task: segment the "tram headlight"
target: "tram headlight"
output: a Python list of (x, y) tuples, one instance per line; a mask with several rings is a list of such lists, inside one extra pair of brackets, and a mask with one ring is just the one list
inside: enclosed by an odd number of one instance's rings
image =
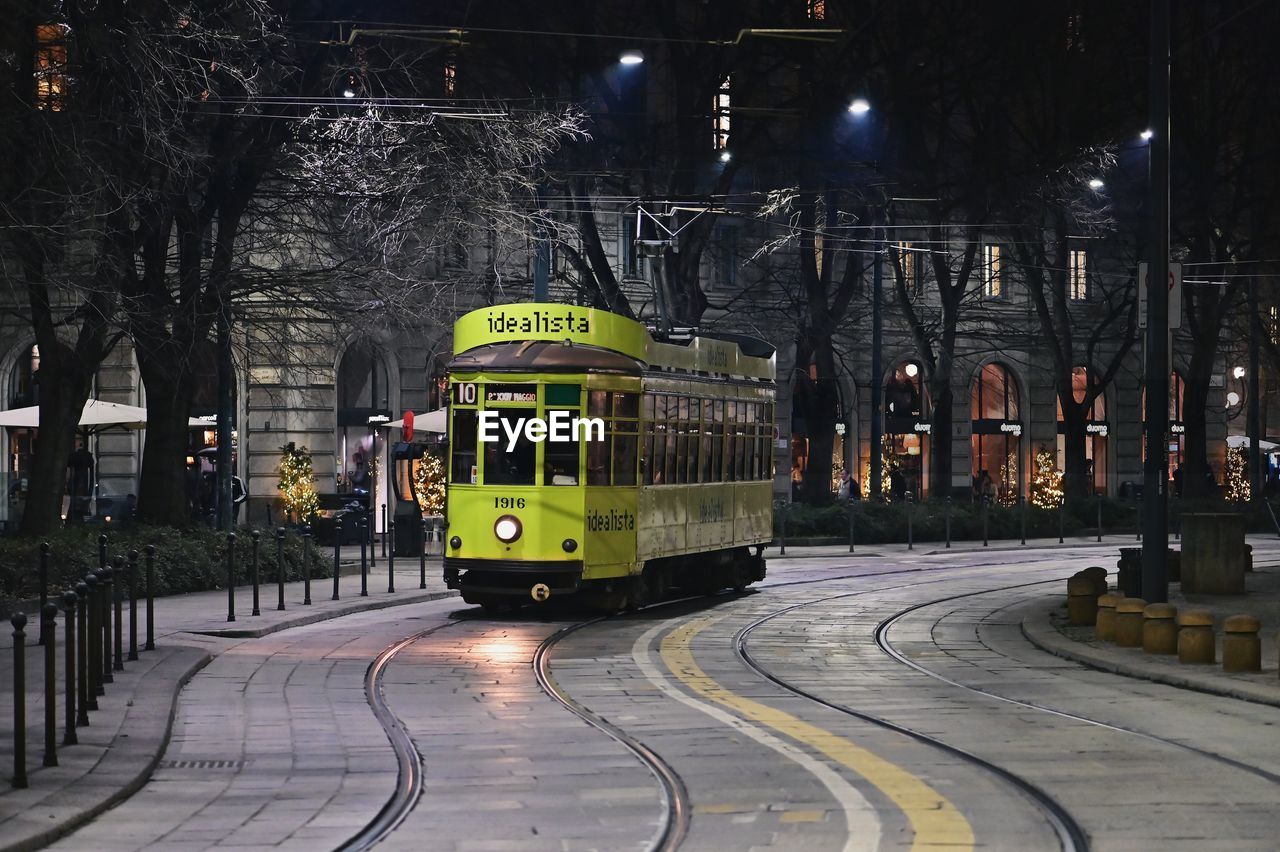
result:
[(497, 519), (494, 525), (494, 532), (496, 537), (505, 543), (509, 543), (513, 542), (519, 538), (522, 532), (522, 525), (518, 518), (512, 515), (503, 515)]

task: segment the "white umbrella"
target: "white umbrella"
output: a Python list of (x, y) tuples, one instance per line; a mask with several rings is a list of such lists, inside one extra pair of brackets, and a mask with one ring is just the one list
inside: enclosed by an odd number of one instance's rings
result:
[[(1244, 435), (1232, 435), (1227, 437), (1227, 446), (1233, 449), (1243, 449), (1250, 447), (1250, 439)], [(1261, 450), (1268, 451), (1278, 448), (1280, 444), (1262, 439), (1260, 439), (1258, 445)]]
[[(447, 432), (448, 408), (442, 408), (437, 410), (414, 416), (414, 430), (424, 432), (443, 433)], [(400, 429), (404, 424), (404, 419), (377, 424), (383, 428), (394, 429)]]
[[(91, 399), (85, 404), (78, 426), (81, 430), (90, 431), (115, 427), (131, 429), (146, 429), (146, 409), (139, 407)], [(0, 412), (0, 427), (17, 428), (39, 428), (39, 406), (32, 406)], [(196, 418), (189, 418), (189, 426), (209, 426), (206, 422)]]

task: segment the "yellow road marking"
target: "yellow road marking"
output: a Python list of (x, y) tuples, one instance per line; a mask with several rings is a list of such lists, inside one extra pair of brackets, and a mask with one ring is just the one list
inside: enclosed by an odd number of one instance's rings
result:
[(785, 823), (815, 823), (824, 821), (825, 815), (825, 811), (821, 810), (796, 810), (782, 813), (779, 818), (780, 822)]
[(954, 850), (971, 849), (975, 841), (971, 825), (951, 802), (913, 774), (846, 739), (779, 710), (733, 693), (705, 674), (694, 660), (690, 645), (697, 634), (725, 616), (715, 616), (693, 620), (671, 632), (661, 642), (661, 656), (671, 672), (698, 695), (729, 708), (748, 719), (769, 727), (823, 754), (861, 776), (876, 787), (901, 810), (909, 822), (914, 834), (912, 850), (922, 850), (943, 847)]
[(754, 805), (714, 804), (694, 805), (693, 812), (699, 814), (724, 814), (753, 812), (759, 809)]

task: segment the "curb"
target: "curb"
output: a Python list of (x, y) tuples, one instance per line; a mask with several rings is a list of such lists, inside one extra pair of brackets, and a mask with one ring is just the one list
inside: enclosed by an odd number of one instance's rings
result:
[[(49, 825), (18, 824), (6, 826), (7, 839), (0, 852), (24, 852), (41, 848), (85, 825), (105, 811), (131, 796), (148, 782), (167, 749), (173, 728), (179, 694), (192, 677), (213, 659), (213, 655), (198, 649), (180, 647), (173, 655), (143, 676), (114, 738), (97, 765), (86, 774), (33, 807), (31, 811), (71, 809), (59, 801), (85, 794), (76, 787), (86, 786), (90, 791), (99, 791), (98, 798), (86, 807)], [(154, 716), (147, 711), (165, 698), (167, 692), (168, 704), (162, 729), (157, 732)], [(165, 681), (165, 686), (156, 686), (156, 674), (171, 673), (177, 677)], [(138, 743), (155, 743), (144, 758), (139, 755)], [(128, 748), (117, 748), (118, 741), (125, 737), (130, 740)], [(122, 784), (113, 784), (111, 779), (126, 776)]]
[(1081, 664), (1092, 669), (1122, 676), (1257, 704), (1280, 707), (1280, 694), (1245, 681), (1227, 685), (1213, 679), (1169, 671), (1154, 670), (1095, 650), (1086, 644), (1068, 637), (1052, 623), (1048, 612), (1038, 610), (1021, 618), (1020, 625), (1022, 634), (1032, 645), (1054, 656)]
[(329, 609), (309, 613), (257, 628), (236, 628), (176, 631), (187, 634), (227, 638), (261, 638), (277, 632), (359, 613), (459, 596), (459, 592), (449, 590), (429, 592), (419, 595), (408, 592), (394, 598), (358, 599), (352, 603)]

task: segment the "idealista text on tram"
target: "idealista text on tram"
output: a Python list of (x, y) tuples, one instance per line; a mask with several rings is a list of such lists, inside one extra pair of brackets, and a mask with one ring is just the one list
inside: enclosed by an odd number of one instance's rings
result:
[(554, 442), (597, 441), (604, 441), (604, 422), (602, 418), (580, 418), (565, 411), (551, 411), (548, 420), (536, 417), (524, 418), (500, 418), (498, 411), (481, 411), (479, 415), (479, 437), (481, 442), (494, 443), (503, 440), (500, 432), (505, 433), (507, 440), (507, 453), (514, 450), (521, 435), (535, 444), (546, 440)]
[(494, 334), (539, 334), (543, 333), (554, 334), (573, 333), (590, 334), (590, 322), (587, 317), (567, 312), (563, 315), (547, 310), (537, 310), (526, 316), (512, 316), (500, 311), (489, 314), (486, 319), (489, 333)]

